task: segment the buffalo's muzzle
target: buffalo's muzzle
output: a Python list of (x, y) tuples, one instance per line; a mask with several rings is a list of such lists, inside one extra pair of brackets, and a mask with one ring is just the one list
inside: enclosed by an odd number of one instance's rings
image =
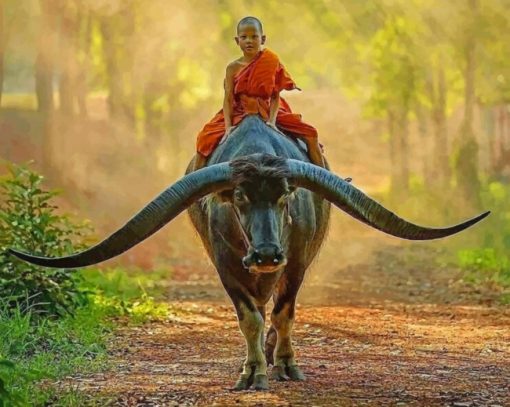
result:
[(243, 258), (242, 262), (244, 267), (248, 269), (252, 272), (272, 272), (276, 271), (286, 264), (287, 260), (282, 250), (279, 246), (272, 244), (268, 244), (264, 245), (261, 245), (249, 252), (248, 255)]

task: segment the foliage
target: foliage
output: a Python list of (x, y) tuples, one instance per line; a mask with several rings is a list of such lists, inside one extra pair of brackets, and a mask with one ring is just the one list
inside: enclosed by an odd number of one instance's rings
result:
[(16, 404), (19, 400), (8, 391), (6, 387), (6, 383), (8, 379), (12, 374), (15, 367), (14, 363), (8, 360), (0, 359), (0, 407)]
[[(510, 259), (508, 255), (510, 248), (510, 208), (508, 204), (510, 196), (510, 186), (497, 182), (487, 182), (482, 190), (481, 195), (484, 207), (491, 209), (492, 213), (484, 222), (483, 241), (479, 242), (481, 247), (477, 248), (459, 250), (457, 254), (457, 261), (459, 266), (466, 270), (465, 280), (475, 284), (489, 284), (502, 289), (510, 289)], [(510, 299), (510, 293), (503, 293), (503, 300)]]
[(3, 376), (5, 386), (8, 391), (2, 396), (7, 405), (26, 405), (30, 402), (37, 405), (42, 404), (57, 390), (51, 386), (37, 387), (37, 383), (44, 379), (55, 379), (79, 371), (94, 371), (105, 367), (106, 354), (105, 341), (111, 326), (104, 318), (103, 309), (91, 304), (76, 311), (75, 316), (67, 316), (57, 320), (41, 319), (38, 315), (20, 308), (0, 307), (0, 354), (12, 361), (8, 374)]
[(464, 280), (468, 283), (478, 286), (486, 286), (499, 292), (499, 302), (503, 304), (510, 304), (510, 257), (504, 254), (498, 252), (492, 248), (479, 248), (475, 249), (467, 249), (461, 250), (457, 253), (458, 263), (465, 271)]
[(86, 222), (76, 224), (66, 215), (57, 215), (55, 211), (57, 207), (51, 204), (51, 199), (57, 195), (58, 191), (47, 191), (42, 188), (43, 177), (25, 166), (10, 165), (9, 169), (10, 175), (0, 180), (0, 263), (0, 297), (12, 308), (19, 306), (26, 311), (30, 310), (35, 313), (46, 313), (50, 315), (63, 315), (85, 300), (85, 296), (77, 288), (78, 277), (71, 271), (63, 269), (47, 269), (32, 265), (8, 255), (5, 251), (11, 247), (42, 256), (61, 256), (85, 248), (85, 243), (91, 228)]
[(384, 25), (372, 38), (372, 47), (371, 59), (373, 63), (373, 91), (367, 107), (367, 111), (375, 115), (397, 109), (403, 109), (407, 112), (415, 93), (417, 66), (414, 62), (414, 47), (412, 41), (412, 26), (402, 17), (388, 18)]
[(156, 302), (153, 296), (159, 294), (156, 286), (157, 281), (168, 277), (167, 270), (156, 271), (149, 274), (135, 269), (129, 271), (119, 268), (115, 268), (107, 270), (92, 269), (82, 271), (84, 279), (82, 286), (90, 293), (89, 297), (93, 303), (102, 308), (108, 316), (127, 316), (132, 323), (140, 323), (150, 320), (158, 320), (167, 319), (170, 314), (169, 304)]
[(483, 248), (479, 249), (466, 249), (458, 251), (458, 261), (460, 266), (470, 271), (466, 278), (469, 281), (476, 282), (493, 283), (505, 287), (510, 287), (510, 258), (503, 254), (498, 252), (493, 248)]
[[(431, 162), (428, 185), (438, 180), (441, 187), (450, 183), (449, 156), (451, 145), (463, 139), (462, 129), (453, 130), (447, 121), (467, 102), (472, 106), (475, 99), (488, 110), (508, 104), (510, 89), (509, 41), (505, 40), (509, 25), (508, 0), (441, 2), (437, 0), (296, 1), (283, 3), (270, 0), (244, 3), (231, 0), (207, 2), (176, 0), (170, 8), (164, 0), (117, 2), (107, 6), (101, 2), (69, 2), (52, 6), (54, 16), (67, 24), (55, 24), (45, 36), (44, 11), (36, 2), (8, 0), (5, 7), (6, 25), (10, 33), (5, 40), (7, 105), (33, 106), (35, 99), (24, 100), (11, 94), (30, 90), (36, 51), (52, 60), (45, 78), (68, 73), (69, 81), (59, 80), (60, 91), (74, 94), (81, 113), (86, 115), (86, 92), (104, 96), (106, 92), (111, 117), (131, 128), (132, 134), (156, 151), (180, 150), (189, 138), (189, 129), (199, 129), (196, 119), (211, 115), (220, 107), (225, 66), (240, 54), (233, 40), (236, 22), (243, 15), (254, 14), (262, 19), (267, 37), (266, 45), (276, 50), (299, 85), (306, 91), (323, 88), (352, 97), (367, 117), (387, 118), (387, 127), (380, 132), (388, 135), (389, 147), (397, 153), (401, 144), (402, 153), (392, 156), (396, 176), (407, 177), (407, 145), (414, 120), (418, 119), (424, 140), (425, 151), (419, 158)], [(476, 178), (476, 148), (468, 148), (470, 166)], [(460, 184), (470, 184), (460, 176), (463, 171), (451, 161)], [(475, 98), (465, 101), (465, 88), (474, 88)], [(467, 59), (472, 60), (473, 74), (466, 76)], [(163, 169), (167, 160), (166, 156), (157, 163)], [(75, 82), (79, 85), (66, 89), (66, 82)], [(54, 48), (58, 49), (59, 62), (54, 61)], [(473, 49), (472, 58), (468, 56), (467, 49)], [(490, 118), (491, 127), (496, 124), (495, 118)], [(476, 195), (474, 188), (466, 193)]]
[(149, 292), (153, 295), (159, 295), (163, 294), (161, 287), (161, 281), (169, 277), (170, 274), (168, 269), (153, 270), (149, 273), (135, 267), (131, 267), (127, 269), (120, 267), (107, 268), (109, 269), (89, 268), (81, 270), (80, 273), (83, 277), (83, 281), (80, 285), (88, 291), (96, 294), (100, 293), (105, 296), (110, 297), (116, 296), (123, 300), (128, 301), (138, 298), (144, 293)]
[(163, 303), (155, 303), (154, 298), (144, 293), (143, 293), (141, 297), (134, 301), (127, 301), (123, 300), (118, 297), (107, 297), (99, 295), (93, 296), (92, 301), (99, 306), (105, 309), (108, 315), (128, 316), (133, 323), (141, 323), (150, 320), (156, 320), (167, 319), (169, 312), (168, 305)]
[(484, 236), (483, 246), (487, 247), (494, 247), (499, 253), (508, 253), (510, 250), (510, 208), (508, 204), (510, 201), (510, 185), (495, 181), (484, 180), (481, 194), (482, 206), (491, 210), (491, 214), (487, 223), (487, 230)]
[(158, 279), (166, 278), (166, 273), (141, 274), (139, 270), (131, 271), (119, 268), (110, 270), (89, 269), (81, 270), (80, 289), (88, 293), (90, 300), (84, 306), (77, 309), (73, 315), (67, 315), (58, 319), (42, 319), (31, 311), (26, 312), (19, 307), (14, 309), (0, 306), (0, 360), (4, 357), (12, 361), (8, 366), (0, 367), (0, 377), (8, 391), (0, 395), (0, 404), (4, 400), (7, 406), (15, 400), (20, 405), (34, 404), (69, 405), (80, 405), (89, 404), (91, 400), (84, 400), (84, 395), (79, 392), (69, 390), (44, 379), (57, 380), (62, 377), (78, 373), (83, 374), (107, 369), (107, 343), (113, 329), (120, 324), (138, 324), (147, 320), (166, 319), (171, 315), (166, 305), (158, 304), (151, 295), (158, 293), (154, 288)]

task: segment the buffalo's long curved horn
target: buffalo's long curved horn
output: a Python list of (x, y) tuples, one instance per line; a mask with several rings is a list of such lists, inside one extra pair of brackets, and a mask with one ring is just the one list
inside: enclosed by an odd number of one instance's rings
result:
[(429, 240), (441, 238), (457, 233), (475, 224), (488, 215), (490, 210), (460, 224), (444, 228), (430, 228), (413, 224), (399, 217), (346, 181), (332, 173), (320, 167), (300, 161), (288, 159), (287, 164), (291, 173), (292, 181), (298, 186), (303, 187), (323, 196), (335, 205), (355, 218), (373, 227), (386, 233), (400, 238), (412, 240)]
[(96, 264), (114, 257), (126, 251), (153, 234), (174, 218), (181, 212), (198, 199), (210, 193), (226, 188), (231, 184), (232, 170), (228, 163), (220, 163), (188, 174), (169, 187), (149, 203), (122, 227), (112, 235), (96, 245), (86, 250), (69, 256), (53, 258), (35, 256), (9, 248), (10, 253), (26, 261), (37, 265), (56, 268), (77, 268)]

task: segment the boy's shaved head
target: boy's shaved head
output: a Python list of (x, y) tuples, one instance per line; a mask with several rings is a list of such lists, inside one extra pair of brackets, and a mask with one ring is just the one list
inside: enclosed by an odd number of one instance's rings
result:
[(239, 30), (242, 25), (253, 25), (257, 27), (260, 31), (261, 35), (263, 33), (263, 29), (261, 21), (258, 18), (250, 16), (249, 16), (242, 18), (239, 22), (237, 26), (237, 33), (239, 33)]

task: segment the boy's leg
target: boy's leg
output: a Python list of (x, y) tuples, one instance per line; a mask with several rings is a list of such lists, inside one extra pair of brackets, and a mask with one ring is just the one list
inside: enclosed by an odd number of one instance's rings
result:
[(195, 158), (194, 165), (194, 169), (192, 170), (196, 171), (204, 167), (207, 161), (207, 157), (203, 156), (201, 153), (197, 152)]

